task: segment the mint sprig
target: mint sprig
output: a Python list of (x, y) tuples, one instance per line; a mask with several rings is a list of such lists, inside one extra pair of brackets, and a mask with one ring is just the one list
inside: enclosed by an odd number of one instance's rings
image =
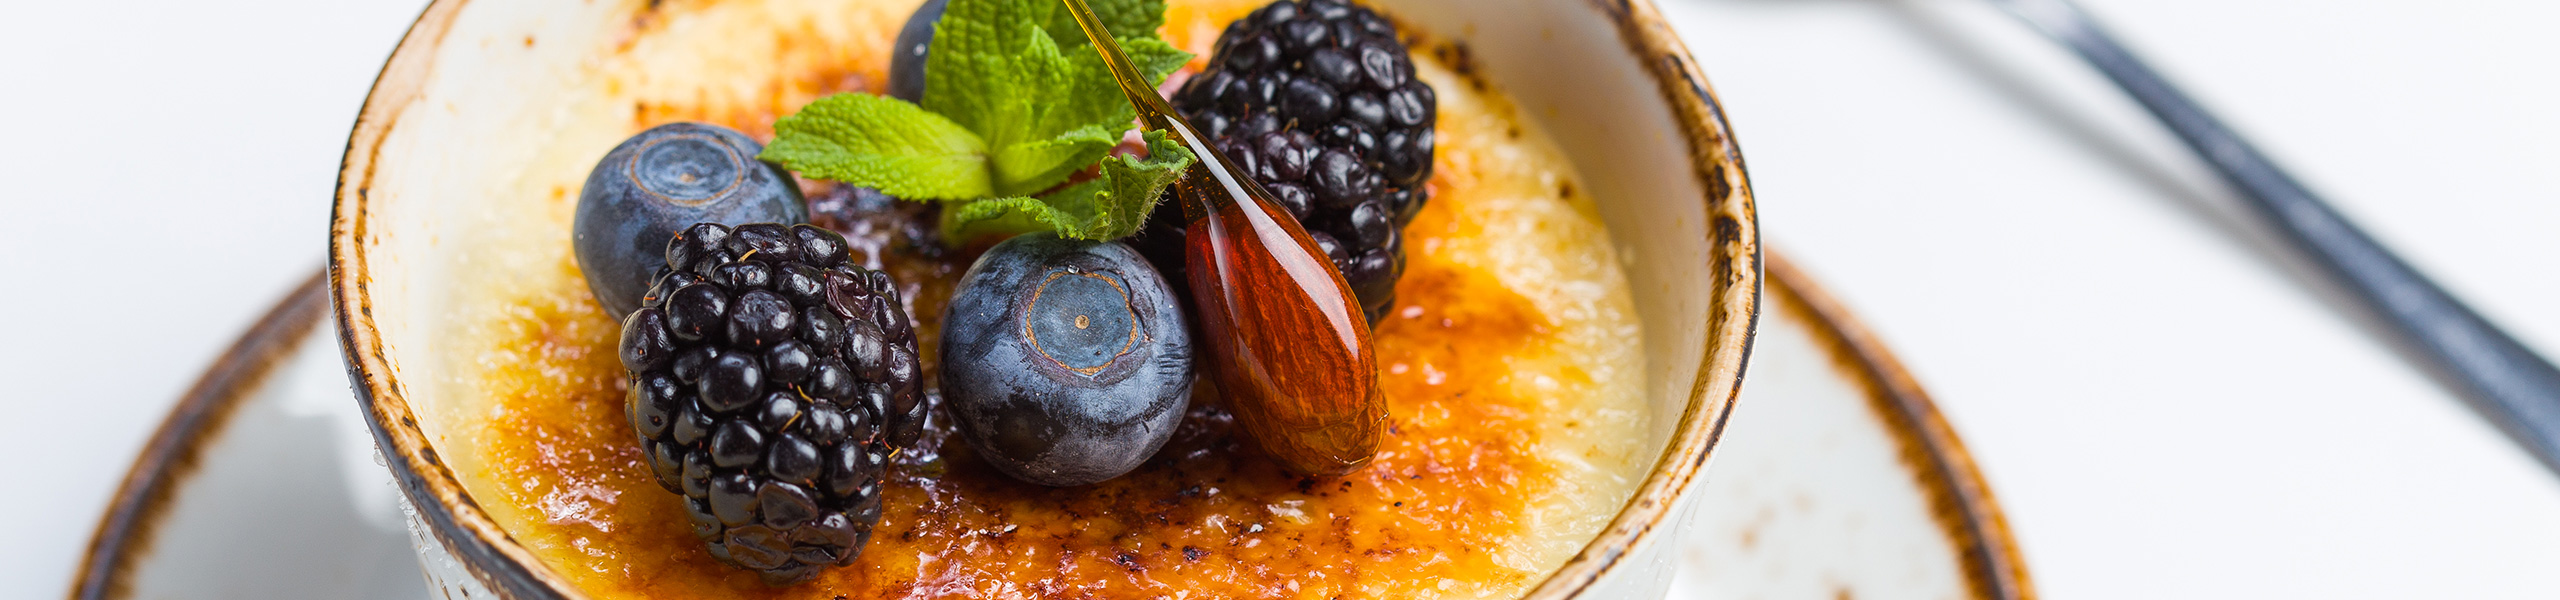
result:
[(920, 200), (961, 200), (993, 195), (987, 144), (981, 137), (949, 119), (912, 104), (887, 97), (863, 94), (836, 94), (811, 104), (776, 122), (776, 138), (759, 157), (781, 163), (809, 178), (856, 183), (897, 197)]
[[(810, 177), (875, 188), (904, 199), (947, 201), (943, 227), (951, 240), (984, 233), (1049, 229), (1073, 238), (1107, 240), (1134, 234), (1162, 191), (1194, 158), (1188, 150), (1148, 135), (1149, 157), (1104, 159), (1132, 126), (1136, 116), (1095, 49), (1061, 4), (1048, 0), (951, 0), (937, 26), (926, 66), (926, 89), (921, 106), (865, 94), (838, 94), (821, 99), (776, 123), (777, 139), (759, 156)], [(1092, 0), (1091, 5), (1150, 82), (1157, 82), (1192, 57), (1157, 38), (1165, 10), (1162, 0)], [(1062, 187), (1072, 176), (1102, 162), (1093, 179)]]
[(1162, 189), (1174, 182), (1189, 165), (1193, 155), (1158, 131), (1143, 134), (1150, 153), (1145, 160), (1121, 155), (1104, 159), (1095, 178), (1077, 183), (1038, 198), (1009, 197), (985, 199), (946, 208), (941, 225), (945, 239), (966, 239), (979, 235), (1006, 234), (1048, 230), (1086, 239), (1115, 239), (1136, 233), (1145, 223)]

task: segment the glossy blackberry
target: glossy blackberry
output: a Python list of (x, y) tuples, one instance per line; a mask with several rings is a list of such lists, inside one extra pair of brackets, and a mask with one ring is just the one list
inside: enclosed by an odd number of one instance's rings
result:
[(807, 580), (829, 565), (848, 565), (860, 554), (880, 516), (880, 478), (894, 449), (911, 446), (921, 431), (925, 413), (913, 331), (889, 276), (848, 263), (849, 245), (839, 234), (809, 225), (748, 224), (736, 228), (705, 222), (685, 229), (668, 242), (665, 268), (624, 325), (619, 355), (631, 378), (627, 409), (655, 478), (665, 489), (682, 495), (694, 529), (716, 559), (758, 572), (769, 585), (788, 585)]
[[(1366, 8), (1331, 0), (1280, 0), (1230, 24), (1216, 44), (1209, 68), (1188, 80), (1172, 100), (1183, 116), (1213, 139), (1224, 155), (1244, 167), (1307, 228), (1353, 287), (1373, 324), (1389, 309), (1404, 262), (1399, 230), (1425, 204), (1435, 145), (1436, 95), (1430, 86), (1416, 78), (1411, 60), (1393, 25)], [(1159, 210), (1141, 244), (1161, 270), (1180, 281), (1180, 210)]]

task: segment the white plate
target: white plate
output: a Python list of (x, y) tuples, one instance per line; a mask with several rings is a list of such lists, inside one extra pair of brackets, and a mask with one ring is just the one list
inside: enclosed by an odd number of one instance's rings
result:
[[(1682, 539), (1671, 598), (2031, 598), (2033, 593), (1998, 508), (1955, 436), (1892, 357), (1800, 273), (1772, 255), (1768, 291), (1747, 383), (1732, 420), (1747, 424), (1719, 442), (1697, 509), (1703, 513)], [(371, 456), (338, 449), (367, 447), (343, 438), (367, 439), (332, 332), (321, 326), (326, 290), (316, 278), (254, 326), (179, 404), (130, 473), (96, 535), (72, 596), (79, 599), (171, 598), (314, 599), (428, 597), (390, 476)]]

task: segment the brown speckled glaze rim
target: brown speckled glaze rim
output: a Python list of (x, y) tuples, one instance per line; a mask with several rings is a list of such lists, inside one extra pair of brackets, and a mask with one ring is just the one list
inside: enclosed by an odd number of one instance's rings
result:
[(82, 557), (69, 597), (74, 600), (108, 600), (129, 598), (136, 570), (151, 553), (159, 524), (178, 501), (185, 485), (195, 474), (204, 448), (219, 439), (248, 395), (266, 381), (283, 359), (291, 354), (328, 312), (326, 275), (315, 271), (228, 347), (181, 397), (147, 442), (106, 509)]
[(1738, 144), (1711, 87), (1686, 47), (1651, 0), (1583, 0), (1615, 24), (1621, 41), (1652, 78), (1690, 147), (1689, 164), (1700, 187), (1710, 246), (1702, 266), (1712, 279), (1706, 345), (1686, 409), (1673, 429), (1673, 437), (1632, 499), (1596, 538), (1524, 596), (1531, 600), (1551, 600), (1587, 597), (1594, 583), (1638, 549), (1653, 538), (1665, 527), (1674, 527), (1678, 500), (1695, 486), (1727, 422), (1739, 392), (1758, 322), (1763, 273), (1755, 201)]
[(398, 44), (368, 94), (349, 139), (338, 178), (329, 239), (329, 289), (342, 354), (368, 426), (400, 491), (410, 500), (427, 531), (457, 558), (462, 567), (502, 598), (525, 599), (584, 598), (574, 587), (543, 564), (477, 505), (420, 431), (373, 321), (368, 255), (370, 186), (382, 147), (402, 111), (420, 98), (439, 49), (468, 0), (436, 0), (427, 6)]
[[(1713, 278), (1704, 353), (1689, 401), (1652, 473), (1605, 531), (1526, 597), (1540, 599), (1582, 597), (1592, 584), (1670, 522), (1677, 499), (1694, 486), (1734, 404), (1757, 323), (1761, 278), (1756, 212), (1741, 157), (1710, 89), (1687, 51), (1649, 0), (1584, 0), (1616, 25), (1623, 42), (1654, 78), (1692, 148), (1691, 163), (1702, 189), (1711, 249), (1702, 266)], [(344, 357), (368, 423), (402, 492), (412, 500), (430, 532), (478, 579), (504, 598), (584, 598), (583, 594), (532, 555), (478, 506), (420, 432), (372, 319), (366, 244), (371, 177), (382, 145), (401, 111), (416, 100), (444, 37), (467, 0), (435, 0), (409, 30), (385, 66), (360, 113), (340, 171), (330, 237), (330, 293)]]
[(1774, 308), (1805, 317), (1816, 340), (1840, 369), (1864, 388), (1873, 410), (1896, 440), (1900, 460), (1929, 498), (1931, 516), (1952, 544), (1972, 596), (1988, 600), (2033, 600), (2037, 595), (2001, 508), (1966, 447), (1927, 394), (1893, 354), (1842, 305), (1781, 254), (1771, 253), (1766, 266)]

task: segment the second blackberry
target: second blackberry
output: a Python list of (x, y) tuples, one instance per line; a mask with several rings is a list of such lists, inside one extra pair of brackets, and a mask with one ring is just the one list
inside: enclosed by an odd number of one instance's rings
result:
[[(1405, 266), (1400, 230), (1423, 206), (1433, 162), (1436, 93), (1416, 77), (1408, 52), (1393, 24), (1365, 8), (1332, 0), (1279, 0), (1231, 24), (1219, 38), (1207, 69), (1191, 78), (1173, 98), (1174, 107), (1215, 141), (1219, 151), (1251, 174), (1303, 224), (1351, 285), (1373, 324), (1394, 304), (1394, 284)], [(1182, 280), (1181, 210), (1157, 210), (1137, 244), (1170, 280)]]

